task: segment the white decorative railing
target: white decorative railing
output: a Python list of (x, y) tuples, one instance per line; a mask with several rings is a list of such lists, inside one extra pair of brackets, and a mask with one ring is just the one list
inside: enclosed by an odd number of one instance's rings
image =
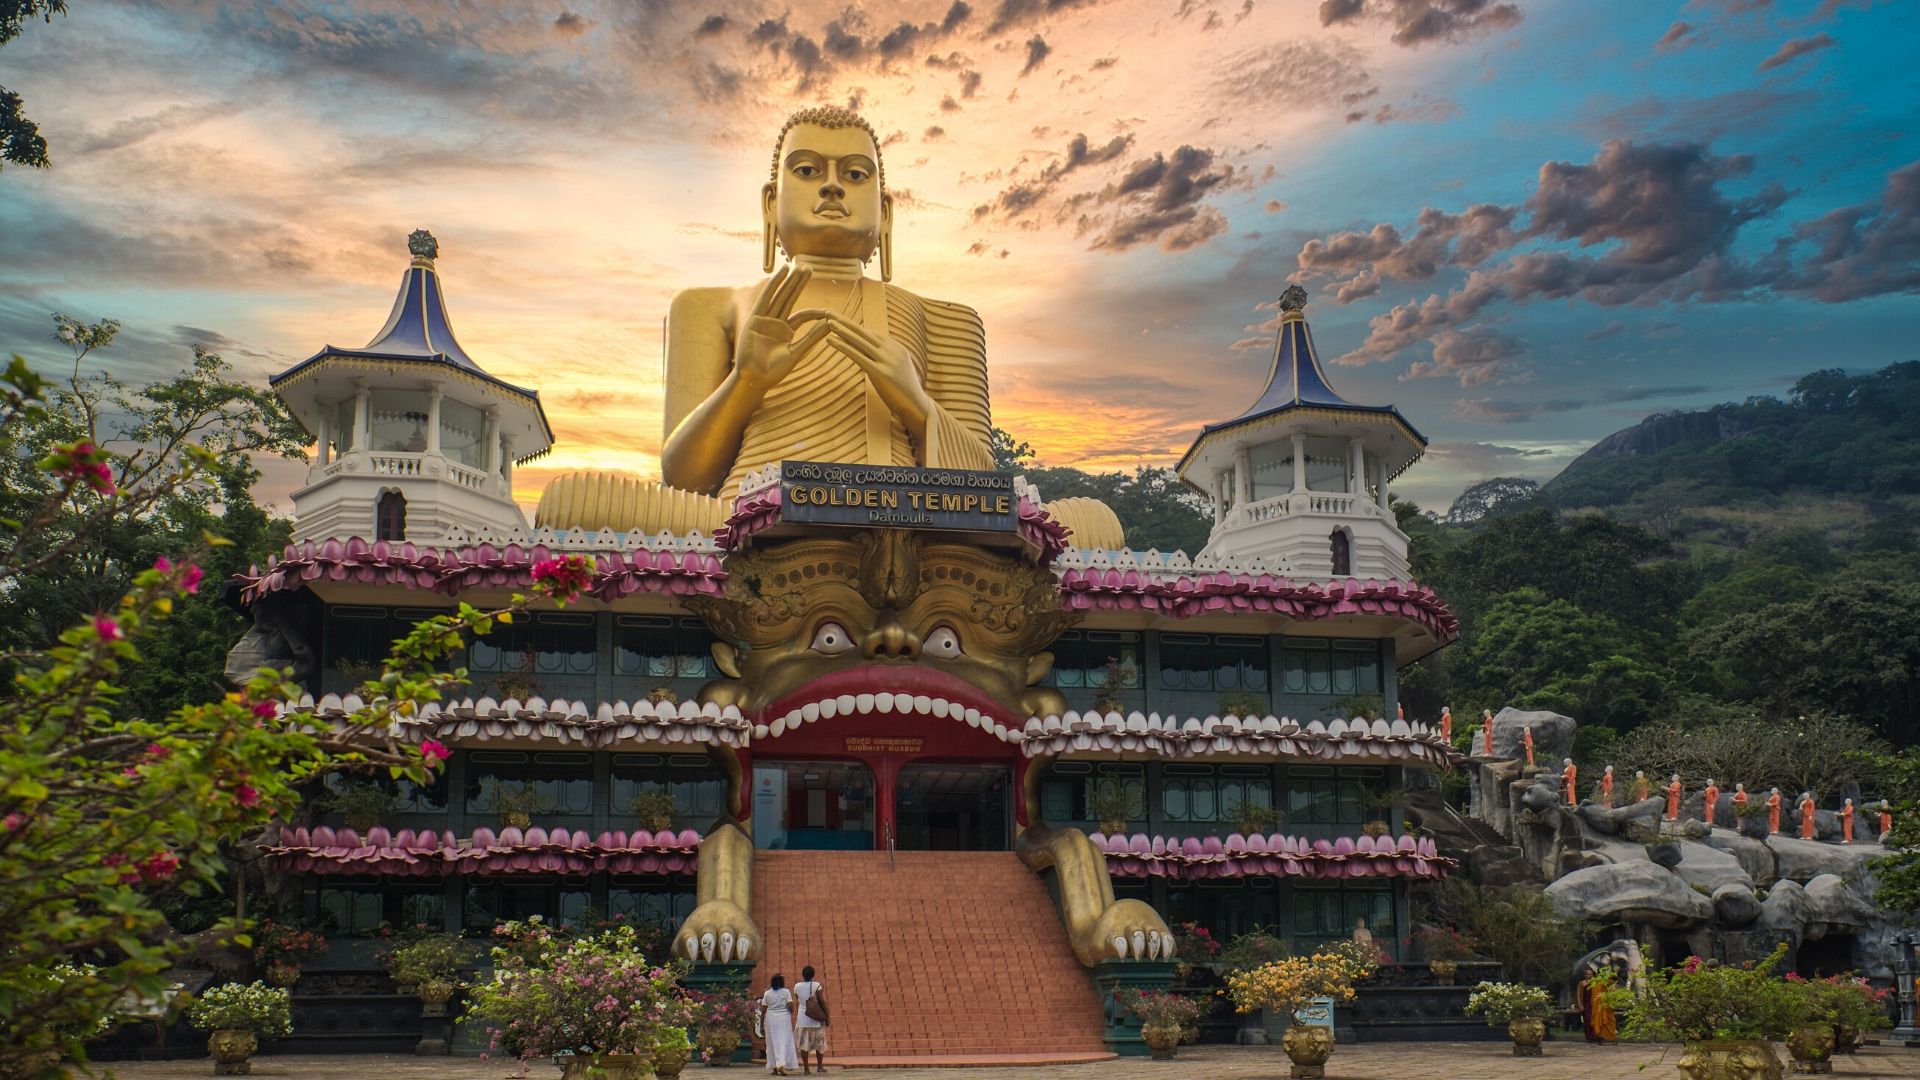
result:
[(1302, 516), (1362, 517), (1387, 518), (1387, 514), (1370, 498), (1352, 494), (1305, 491), (1291, 493), (1235, 507), (1228, 512), (1218, 528), (1227, 529)]
[(414, 452), (390, 452), (350, 452), (323, 467), (319, 472), (326, 477), (357, 473), (364, 469), (366, 475), (380, 477), (438, 477), (443, 466), (447, 478), (459, 485), (480, 492), (491, 493), (493, 476), (484, 470), (471, 467), (446, 456)]
[(415, 477), (422, 474), (422, 463), (423, 455), (415, 453), (368, 453), (369, 474), (379, 476)]
[(489, 474), (482, 470), (473, 468), (449, 459), (446, 464), (450, 478), (457, 483), (476, 490), (485, 490), (489, 485)]

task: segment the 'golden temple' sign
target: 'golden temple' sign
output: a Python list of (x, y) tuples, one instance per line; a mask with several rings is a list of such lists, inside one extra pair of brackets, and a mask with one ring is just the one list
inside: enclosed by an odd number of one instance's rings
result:
[(1016, 532), (1018, 523), (1017, 500), (1011, 472), (903, 466), (783, 461), (781, 468), (781, 520), (790, 523), (954, 529), (978, 532)]

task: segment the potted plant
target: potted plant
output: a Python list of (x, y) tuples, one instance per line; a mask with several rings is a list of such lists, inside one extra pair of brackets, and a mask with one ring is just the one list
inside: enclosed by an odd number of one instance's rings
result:
[(650, 790), (640, 790), (633, 795), (629, 803), (629, 811), (642, 827), (650, 831), (657, 832), (672, 828), (676, 807), (675, 797), (669, 789)]
[(493, 679), (494, 689), (500, 701), (512, 699), (523, 703), (540, 692), (540, 683), (530, 675), (534, 669), (537, 658), (532, 650), (527, 650), (521, 656), (522, 670), (508, 671), (496, 674)]
[(1244, 718), (1265, 716), (1270, 710), (1268, 699), (1263, 695), (1242, 692), (1221, 695), (1218, 702), (1218, 707), (1222, 716), (1234, 716)]
[(1141, 1020), (1143, 1041), (1148, 1045), (1155, 1060), (1173, 1059), (1177, 1047), (1183, 1040), (1183, 1029), (1199, 1021), (1201, 1006), (1190, 998), (1170, 991), (1127, 988), (1116, 992), (1115, 1000)]
[(1121, 712), (1125, 707), (1121, 692), (1138, 684), (1138, 670), (1122, 664), (1120, 658), (1114, 657), (1107, 660), (1094, 687), (1096, 694), (1092, 706), (1094, 711), (1104, 714)]
[(1278, 829), (1282, 820), (1282, 815), (1278, 809), (1273, 806), (1248, 800), (1243, 800), (1234, 807), (1233, 815), (1238, 829), (1244, 836), (1271, 834)]
[[(1354, 983), (1362, 974), (1349, 958), (1333, 953), (1321, 952), (1310, 957), (1281, 959), (1228, 977), (1228, 990), (1238, 1012), (1249, 1013), (1263, 1008), (1285, 1017), (1294, 1017), (1314, 999), (1330, 999), (1335, 1002), (1350, 1001), (1355, 995)], [(1287, 1027), (1281, 1044), (1293, 1064), (1289, 1075), (1295, 1080), (1319, 1080), (1325, 1075), (1324, 1066), (1334, 1047), (1332, 1028), (1294, 1023)]]
[(411, 988), (423, 1002), (423, 1015), (431, 1017), (445, 1016), (447, 1003), (461, 986), (461, 977), (470, 968), (469, 957), (457, 935), (417, 928), (381, 957), (391, 980), (400, 988)]
[(1499, 982), (1480, 982), (1474, 989), (1465, 1008), (1467, 1015), (1483, 1015), (1491, 1026), (1506, 1023), (1513, 1046), (1513, 1056), (1542, 1056), (1541, 1044), (1546, 1034), (1545, 1021), (1553, 1005), (1548, 990), (1519, 983)]
[(318, 802), (323, 809), (341, 814), (346, 826), (362, 834), (379, 823), (381, 818), (392, 809), (393, 796), (378, 780), (367, 777), (350, 777), (343, 780)]
[(655, 687), (648, 692), (647, 699), (650, 703), (657, 705), (667, 704), (678, 705), (680, 700), (678, 693), (671, 687), (662, 685)]
[(695, 1014), (697, 1022), (697, 1043), (702, 1058), (709, 1067), (724, 1067), (731, 1064), (731, 1059), (750, 1027), (753, 1004), (746, 996), (728, 991), (716, 991), (698, 995), (695, 999)]
[(530, 782), (501, 782), (496, 790), (495, 804), (503, 825), (524, 829), (531, 825), (534, 815), (545, 811), (545, 804), (536, 788)]
[(263, 920), (255, 935), (254, 958), (267, 982), (275, 986), (290, 987), (299, 980), (303, 963), (328, 951), (328, 941), (320, 933), (269, 920)]
[(1426, 956), (1436, 985), (1454, 985), (1459, 962), (1471, 956), (1473, 951), (1469, 942), (1457, 929), (1445, 926), (1435, 927), (1422, 927), (1413, 934), (1414, 942)]
[(653, 1053), (653, 1069), (658, 1077), (668, 1080), (679, 1076), (691, 1059), (693, 1046), (685, 1027), (671, 1027), (655, 1043)]
[(1190, 981), (1194, 967), (1208, 965), (1221, 950), (1221, 946), (1206, 927), (1196, 922), (1184, 922), (1173, 926), (1176, 960), (1175, 971), (1176, 984), (1185, 984)]
[(208, 1046), (215, 1063), (214, 1075), (245, 1075), (251, 1072), (250, 1059), (257, 1047), (258, 1036), (283, 1036), (291, 1033), (290, 992), (286, 989), (255, 982), (248, 984), (225, 984), (202, 991), (188, 1008), (188, 1019), (197, 1028), (210, 1032)]
[(1124, 834), (1128, 823), (1142, 815), (1141, 800), (1138, 794), (1123, 784), (1098, 785), (1088, 794), (1087, 805), (1088, 817), (1098, 822), (1102, 832), (1109, 836)]
[(1361, 785), (1361, 797), (1363, 805), (1370, 815), (1368, 820), (1361, 825), (1363, 834), (1376, 839), (1390, 834), (1391, 830), (1388, 818), (1397, 798), (1391, 789), (1377, 789), (1369, 785)]
[(1805, 980), (1791, 973), (1787, 979), (1802, 996), (1805, 1010), (1804, 1022), (1786, 1037), (1785, 1043), (1794, 1061), (1793, 1071), (1812, 1073), (1832, 1072), (1830, 1058), (1834, 1053), (1855, 1053), (1865, 1030), (1884, 1026), (1888, 1024), (1885, 1002), (1891, 991), (1874, 989), (1864, 980), (1848, 973), (1818, 980)]
[(1784, 944), (1759, 964), (1727, 965), (1692, 957), (1679, 966), (1647, 972), (1644, 990), (1638, 997), (1624, 988), (1610, 992), (1611, 1003), (1628, 1011), (1622, 1034), (1629, 1040), (1684, 1043), (1684, 1052), (1675, 1065), (1687, 1080), (1781, 1080), (1782, 1068), (1771, 1043), (1788, 1035), (1804, 1016), (1804, 1001), (1786, 980), (1771, 973), (1787, 956)]
[(672, 1030), (684, 1030), (693, 1017), (693, 1005), (675, 983), (686, 969), (680, 961), (658, 967), (639, 951), (632, 927), (616, 926), (591, 935), (567, 938), (543, 926), (508, 923), (495, 931), (508, 942), (491, 950), (495, 979), (474, 985), (468, 1012), (488, 1029), (491, 1043), (524, 1061), (566, 1055), (563, 1080), (642, 1080), (652, 1074), (652, 1057), (658, 1047), (675, 1041)]

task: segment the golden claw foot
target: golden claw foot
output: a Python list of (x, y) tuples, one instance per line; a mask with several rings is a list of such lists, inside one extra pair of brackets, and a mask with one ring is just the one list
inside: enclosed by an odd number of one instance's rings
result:
[(697, 872), (696, 907), (674, 935), (674, 954), (695, 962), (750, 962), (756, 959), (763, 940), (750, 914), (753, 849), (752, 840), (737, 823), (729, 820), (718, 823), (701, 843)]
[(1172, 959), (1174, 937), (1159, 913), (1138, 900), (1116, 900), (1103, 853), (1095, 847), (1084, 832), (1071, 828), (1057, 830), (1038, 822), (1021, 834), (1017, 849), (1024, 862), (1035, 871), (1052, 868), (1058, 877), (1063, 919), (1073, 948), (1082, 965), (1090, 967), (1108, 958), (1139, 960)]

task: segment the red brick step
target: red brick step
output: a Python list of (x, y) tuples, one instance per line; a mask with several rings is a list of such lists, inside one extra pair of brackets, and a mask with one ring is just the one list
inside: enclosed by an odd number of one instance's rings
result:
[(752, 913), (767, 942), (755, 970), (755, 993), (765, 990), (772, 973), (782, 973), (791, 987), (806, 963), (815, 966), (832, 1008), (829, 1061), (845, 1065), (1001, 1063), (1040, 1064), (1105, 1059), (1100, 1004), (1085, 972), (1074, 956), (1044, 883), (1009, 852), (899, 852), (891, 869), (885, 852), (763, 851), (755, 857)]

